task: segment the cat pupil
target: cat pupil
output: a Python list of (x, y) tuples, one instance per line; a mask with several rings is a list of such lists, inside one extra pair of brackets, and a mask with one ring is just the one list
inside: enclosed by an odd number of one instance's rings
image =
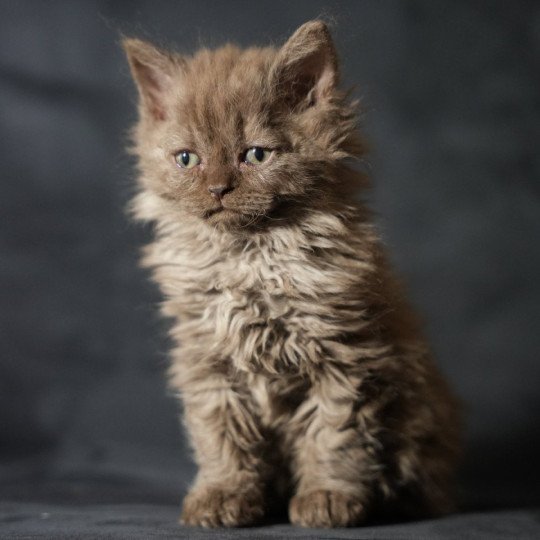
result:
[(181, 159), (182, 163), (186, 166), (189, 165), (190, 159), (190, 157), (189, 152), (185, 151), (181, 153)]
[(259, 147), (254, 147), (253, 150), (254, 157), (255, 157), (257, 161), (262, 161), (264, 158), (264, 152), (263, 148)]

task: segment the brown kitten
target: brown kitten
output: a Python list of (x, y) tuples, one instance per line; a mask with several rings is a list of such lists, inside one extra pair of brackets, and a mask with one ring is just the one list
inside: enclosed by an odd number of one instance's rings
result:
[(155, 223), (155, 241), (147, 247), (144, 260), (165, 295), (162, 313), (175, 319), (171, 333), (178, 346), (172, 353), (171, 384), (182, 396), (187, 426), (200, 470), (183, 506), (182, 523), (212, 527), (247, 525), (261, 520), (276, 495), (268, 496), (271, 488), (289, 500), (290, 521), (303, 526), (347, 526), (360, 524), (369, 516), (393, 512), (431, 515), (451, 509), (450, 485), (458, 449), (459, 427), (456, 403), (435, 367), (415, 319), (389, 269), (378, 238), (365, 209), (353, 197), (365, 183), (363, 176), (349, 167), (344, 158), (363, 155), (364, 148), (355, 128), (355, 109), (339, 89), (336, 51), (324, 22), (312, 21), (299, 28), (283, 47), (242, 49), (229, 45), (213, 51), (203, 49), (192, 57), (165, 52), (135, 38), (123, 41), (140, 94), (139, 121), (134, 132), (134, 150), (139, 159), (140, 191), (133, 204), (137, 218)]

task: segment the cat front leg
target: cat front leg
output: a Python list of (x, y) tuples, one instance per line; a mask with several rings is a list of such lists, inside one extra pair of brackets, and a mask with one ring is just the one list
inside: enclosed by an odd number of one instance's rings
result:
[(262, 457), (265, 446), (265, 441), (248, 399), (233, 388), (225, 377), (213, 377), (197, 385), (191, 384), (189, 390), (183, 392), (186, 425), (190, 434), (199, 470), (194, 484), (184, 500), (181, 518), (183, 524), (195, 526), (212, 527), (224, 526), (229, 527), (250, 525), (260, 520), (264, 514), (265, 464)]
[(323, 380), (312, 389), (311, 395), (296, 412), (289, 427), (290, 434), (295, 438), (289, 442), (293, 451), (292, 468), (296, 481), (296, 492), (289, 504), (289, 516), (292, 523), (308, 527), (340, 527), (357, 525), (364, 521), (370, 499), (373, 471), (377, 468), (358, 427), (358, 406), (354, 388), (347, 392), (345, 386), (348, 381), (341, 376), (340, 380)]

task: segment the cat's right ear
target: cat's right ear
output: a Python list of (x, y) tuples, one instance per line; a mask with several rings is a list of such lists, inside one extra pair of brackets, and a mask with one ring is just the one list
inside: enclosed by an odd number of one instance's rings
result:
[(309, 105), (313, 105), (328, 98), (334, 91), (339, 81), (338, 63), (336, 50), (326, 24), (318, 19), (303, 24), (278, 51), (270, 74), (273, 86), (293, 107), (303, 102)]
[(161, 121), (167, 118), (167, 97), (173, 88), (173, 76), (180, 66), (179, 59), (147, 42), (132, 38), (124, 38), (122, 42), (130, 67), (131, 73), (139, 92), (141, 108), (141, 113), (153, 120)]

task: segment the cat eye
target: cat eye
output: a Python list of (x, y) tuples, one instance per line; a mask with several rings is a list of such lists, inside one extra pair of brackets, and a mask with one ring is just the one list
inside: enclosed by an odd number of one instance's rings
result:
[(175, 154), (175, 161), (178, 166), (182, 168), (190, 169), (200, 164), (200, 159), (198, 155), (193, 152), (191, 152), (184, 150)]
[(245, 162), (253, 165), (257, 165), (267, 161), (271, 154), (271, 151), (260, 147), (252, 147), (246, 151), (244, 158)]

